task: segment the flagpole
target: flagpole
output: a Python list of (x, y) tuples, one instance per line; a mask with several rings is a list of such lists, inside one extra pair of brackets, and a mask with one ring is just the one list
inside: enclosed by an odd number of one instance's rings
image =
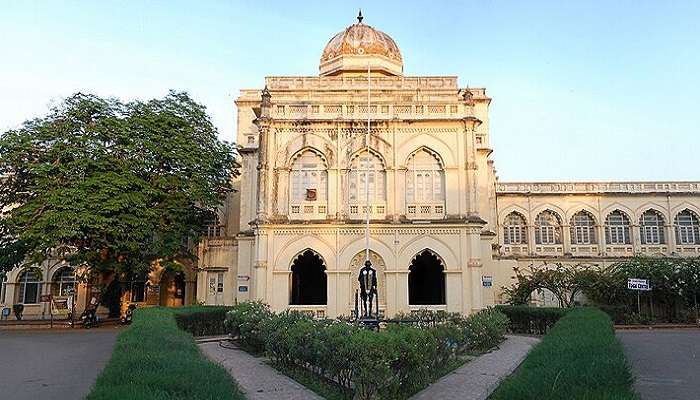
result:
[(365, 176), (365, 190), (366, 204), (365, 208), (366, 216), (365, 242), (366, 246), (366, 259), (368, 262), (370, 258), (369, 253), (369, 237), (370, 215), (369, 183), (370, 161), (370, 129), (371, 111), (370, 107), (371, 99), (371, 80), (370, 75), (371, 71), (371, 67), (368, 61), (368, 81), (367, 114), (367, 129), (365, 141), (366, 149), (366, 163), (365, 167), (366, 171)]

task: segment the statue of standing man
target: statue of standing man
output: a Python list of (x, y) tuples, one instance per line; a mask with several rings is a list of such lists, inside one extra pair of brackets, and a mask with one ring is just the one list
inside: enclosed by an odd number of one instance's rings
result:
[[(368, 259), (360, 270), (358, 278), (360, 289), (360, 294), (362, 302), (362, 310), (364, 319), (372, 317), (372, 306), (374, 298), (377, 294), (377, 282), (376, 271), (372, 266), (372, 264)], [(378, 315), (378, 310), (375, 310), (377, 317)]]

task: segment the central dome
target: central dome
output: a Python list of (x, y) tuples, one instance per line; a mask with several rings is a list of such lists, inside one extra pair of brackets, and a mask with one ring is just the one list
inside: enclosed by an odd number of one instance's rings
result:
[(319, 70), (321, 76), (330, 76), (344, 74), (366, 74), (369, 65), (373, 72), (385, 75), (401, 75), (403, 71), (402, 57), (399, 48), (389, 35), (361, 22), (363, 18), (360, 12), (357, 22), (335, 35), (327, 44), (321, 56)]

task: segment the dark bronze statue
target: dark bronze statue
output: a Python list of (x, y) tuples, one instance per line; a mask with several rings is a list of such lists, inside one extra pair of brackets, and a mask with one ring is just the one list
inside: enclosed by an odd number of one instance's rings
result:
[[(371, 318), (373, 314), (372, 311), (372, 306), (374, 298), (378, 295), (377, 290), (377, 282), (376, 271), (372, 266), (371, 262), (368, 260), (364, 263), (364, 267), (360, 270), (358, 278), (360, 289), (360, 294), (362, 302), (362, 310), (364, 318)], [(378, 316), (378, 310), (375, 310), (377, 318)]]

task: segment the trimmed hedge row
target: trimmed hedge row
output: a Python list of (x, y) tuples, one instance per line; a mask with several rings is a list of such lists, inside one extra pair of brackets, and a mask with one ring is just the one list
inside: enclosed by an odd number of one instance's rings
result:
[(183, 399), (210, 400), (221, 399), (236, 400), (244, 398), (234, 381), (225, 369), (207, 360), (200, 352), (190, 334), (178, 328), (174, 315), (179, 311), (163, 308), (145, 308), (135, 310), (133, 323), (119, 335), (110, 360), (105, 368), (101, 373), (87, 398), (89, 400), (109, 400), (126, 399), (135, 400), (158, 399)]
[(192, 307), (183, 307), (174, 310), (175, 314), (175, 319), (179, 328), (190, 333), (195, 337), (202, 336), (222, 335), (227, 333), (224, 324), (226, 314), (233, 307), (227, 306), (194, 306)]
[(556, 322), (570, 311), (570, 308), (538, 307), (534, 307), (522, 305), (513, 306), (505, 305), (498, 305), (494, 307), (509, 318), (510, 322), (510, 332), (525, 334), (533, 334), (544, 335), (553, 327)]
[(609, 400), (624, 400), (639, 399), (632, 389), (633, 379), (619, 342), (615, 336), (610, 318), (600, 310), (589, 308), (576, 308), (566, 313), (543, 339), (528, 355), (516, 372), (501, 383), (497, 390), (491, 395), (490, 400), (530, 399), (535, 400), (586, 400), (590, 399)]
[(355, 323), (337, 320), (316, 320), (297, 312), (272, 313), (263, 303), (241, 303), (227, 314), (226, 323), (232, 335), (237, 336), (244, 347), (256, 352), (264, 352), (276, 363), (285, 368), (297, 368), (311, 371), (321, 378), (332, 380), (349, 392), (353, 391), (356, 399), (369, 399), (378, 398), (393, 399), (406, 398), (438, 378), (458, 362), (458, 356), (464, 352), (485, 350), (499, 344), (505, 333), (508, 321), (504, 315), (494, 310), (486, 310), (466, 318), (456, 315), (445, 316), (440, 322), (434, 322), (439, 318), (431, 318), (431, 325), (418, 327), (407, 324), (389, 324), (378, 332), (370, 331)]

